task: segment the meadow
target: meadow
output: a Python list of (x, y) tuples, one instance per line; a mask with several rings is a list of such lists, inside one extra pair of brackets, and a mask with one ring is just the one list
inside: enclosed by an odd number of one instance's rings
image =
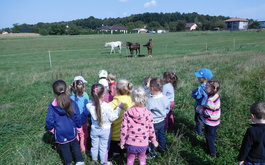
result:
[[(116, 73), (118, 78), (126, 78), (135, 85), (142, 85), (145, 76), (161, 77), (164, 71), (172, 71), (176, 73), (179, 79), (178, 86), (175, 92), (175, 106), (174, 111), (176, 119), (175, 131), (167, 133), (167, 152), (154, 159), (148, 160), (148, 164), (164, 165), (187, 164), (201, 164), (205, 165), (220, 164), (237, 164), (236, 159), (244, 133), (249, 126), (249, 106), (257, 101), (265, 101), (265, 32), (181, 32), (179, 33), (153, 34), (88, 35), (82, 36), (52, 36), (30, 37), (4, 38), (0, 39), (0, 145), (0, 164), (61, 164), (59, 156), (47, 141), (44, 127), (48, 104), (54, 97), (51, 86), (54, 80), (64, 79), (69, 85), (75, 76), (82, 75), (88, 82), (86, 89), (88, 93), (92, 84), (97, 82), (98, 71), (104, 69), (110, 72)], [(206, 154), (204, 138), (197, 138), (194, 132), (194, 101), (191, 96), (191, 91), (197, 87), (198, 83), (193, 73), (203, 67), (211, 68), (215, 78), (221, 81), (221, 89), (220, 93), (222, 106), (221, 123), (218, 129), (216, 144), (218, 158), (212, 158)], [(109, 54), (110, 48), (103, 47), (105, 42), (120, 40), (125, 43), (127, 41), (138, 42), (142, 45), (146, 43), (150, 37), (154, 40), (153, 58), (147, 58), (147, 49), (141, 46), (141, 55), (137, 57), (128, 57), (129, 51), (123, 48), (121, 54)], [(113, 162), (115, 164), (123, 164), (126, 160)], [(52, 64), (50, 67), (48, 50), (50, 52)], [(86, 164), (91, 164), (90, 159), (86, 158)]]

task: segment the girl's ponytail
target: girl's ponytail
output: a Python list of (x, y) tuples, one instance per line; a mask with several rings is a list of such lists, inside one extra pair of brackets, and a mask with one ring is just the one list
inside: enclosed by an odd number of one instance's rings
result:
[(102, 127), (103, 123), (102, 113), (101, 111), (100, 98), (103, 96), (104, 92), (104, 86), (100, 84), (94, 84), (91, 88), (91, 96), (93, 101), (95, 105), (96, 113), (99, 126)]
[(66, 111), (66, 112), (68, 116), (72, 116), (74, 111), (72, 107), (72, 102), (70, 98), (66, 93), (66, 83), (62, 80), (58, 80), (54, 82), (52, 87), (54, 92), (57, 96), (57, 99), (56, 97), (59, 106)]

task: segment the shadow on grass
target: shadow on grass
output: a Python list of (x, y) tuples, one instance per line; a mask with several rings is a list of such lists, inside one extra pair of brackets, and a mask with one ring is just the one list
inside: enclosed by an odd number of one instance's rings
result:
[(138, 54), (140, 55), (126, 55), (123, 57), (129, 57), (133, 58), (140, 57), (146, 57), (146, 55), (142, 54)]

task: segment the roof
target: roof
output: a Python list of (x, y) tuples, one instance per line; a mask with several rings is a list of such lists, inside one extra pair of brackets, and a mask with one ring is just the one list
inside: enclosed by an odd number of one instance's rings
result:
[(196, 23), (186, 23), (185, 27), (188, 28), (193, 27), (191, 26), (196, 25)]
[(118, 25), (115, 25), (111, 26), (104, 26), (97, 28), (100, 30), (127, 30), (127, 28), (123, 26)]
[(248, 22), (248, 20), (247, 19), (237, 18), (231, 18), (224, 21), (227, 22)]

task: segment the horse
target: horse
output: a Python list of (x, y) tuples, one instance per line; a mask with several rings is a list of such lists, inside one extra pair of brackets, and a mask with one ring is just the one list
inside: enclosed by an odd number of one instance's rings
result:
[(137, 53), (139, 56), (140, 52), (140, 44), (138, 43), (126, 42), (126, 46), (129, 48), (131, 56), (132, 55), (134, 54), (134, 50), (137, 56)]
[(105, 47), (110, 46), (111, 48), (110, 54), (112, 54), (113, 51), (115, 54), (115, 48), (119, 48), (119, 53), (121, 53), (121, 49), (122, 43), (121, 41), (118, 41), (114, 42), (107, 42), (105, 43)]

